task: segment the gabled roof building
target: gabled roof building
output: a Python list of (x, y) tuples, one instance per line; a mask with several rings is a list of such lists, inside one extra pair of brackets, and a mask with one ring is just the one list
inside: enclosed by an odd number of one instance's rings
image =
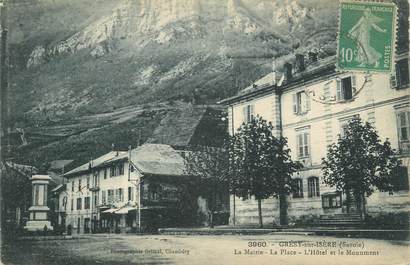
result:
[(71, 227), (73, 233), (85, 233), (105, 231), (118, 232), (156, 229), (162, 226), (178, 226), (178, 196), (183, 188), (187, 186), (190, 182), (195, 181), (195, 177), (189, 176), (185, 173), (185, 164), (180, 152), (168, 145), (160, 144), (145, 144), (128, 151), (112, 151), (72, 170), (62, 175), (66, 180), (64, 185), (55, 190), (59, 196), (59, 226)]

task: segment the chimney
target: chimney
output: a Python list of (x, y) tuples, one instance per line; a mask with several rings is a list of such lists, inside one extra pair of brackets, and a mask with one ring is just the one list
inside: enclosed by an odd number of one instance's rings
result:
[(285, 72), (285, 76), (287, 80), (293, 79), (292, 78), (292, 64), (288, 62), (284, 64)]
[(115, 144), (113, 142), (111, 146), (112, 151), (116, 151), (115, 157), (116, 156), (120, 155), (119, 154), (118, 150), (114, 150), (117, 148), (115, 148)]
[(276, 76), (277, 78), (276, 64), (274, 60), (272, 63), (272, 80), (273, 78), (272, 84), (275, 85), (276, 85)]
[(296, 54), (296, 71), (299, 72), (303, 72), (305, 69), (305, 64), (304, 55), (302, 54)]
[(318, 53), (316, 52), (310, 51), (309, 53), (308, 51), (308, 56), (311, 63), (317, 62), (318, 60)]

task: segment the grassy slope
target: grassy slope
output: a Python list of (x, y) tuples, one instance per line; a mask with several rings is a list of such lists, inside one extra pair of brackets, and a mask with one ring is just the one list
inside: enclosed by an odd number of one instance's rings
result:
[[(200, 37), (184, 36), (165, 44), (150, 43), (143, 48), (135, 47), (132, 40), (119, 40), (112, 52), (100, 58), (91, 57), (89, 48), (74, 54), (66, 54), (52, 58), (48, 63), (28, 69), (21, 68), (29, 50), (37, 43), (52, 43), (66, 36), (63, 35), (77, 30), (111, 8), (110, 6), (100, 12), (88, 13), (91, 9), (82, 10), (81, 2), (73, 1), (72, 6), (65, 8), (80, 12), (78, 20), (71, 21), (63, 9), (56, 8), (57, 13), (53, 17), (59, 21), (54, 25), (50, 24), (34, 34), (24, 30), (25, 40), (11, 45), (11, 51), (22, 52), (16, 59), (21, 61), (18, 68), (14, 68), (10, 78), (13, 90), (13, 115), (14, 127), (25, 128), (29, 146), (16, 148), (20, 143), (19, 134), (13, 133), (12, 140), (15, 150), (13, 156), (20, 161), (38, 165), (45, 161), (57, 159), (74, 159), (80, 163), (109, 151), (113, 142), (122, 149), (135, 144), (139, 129), (144, 139), (148, 138), (168, 110), (159, 110), (155, 106), (149, 115), (131, 112), (133, 108), (143, 108), (149, 103), (159, 104), (164, 101), (166, 107), (172, 107), (173, 102), (184, 101), (196, 104), (213, 103), (223, 98), (236, 94), (239, 90), (270, 71), (270, 66), (273, 58), (291, 52), (289, 44), (293, 37), (283, 35), (281, 41), (268, 31), (255, 35), (249, 35), (233, 32), (223, 32), (216, 21), (205, 22), (211, 24), (205, 25)], [(304, 25), (309, 28), (320, 27), (328, 18)], [(118, 119), (117, 113), (123, 109), (132, 117), (124, 120)], [(143, 72), (150, 68), (154, 69), (151, 77), (143, 79)], [(304, 36), (309, 29), (301, 29), (297, 34)], [(328, 43), (328, 39), (322, 37), (321, 42)], [(47, 8), (37, 12), (51, 12)], [(45, 21), (34, 21), (38, 26)], [(227, 50), (220, 54), (222, 48)], [(311, 45), (318, 44), (314, 40)], [(102, 112), (107, 115), (99, 116)]]

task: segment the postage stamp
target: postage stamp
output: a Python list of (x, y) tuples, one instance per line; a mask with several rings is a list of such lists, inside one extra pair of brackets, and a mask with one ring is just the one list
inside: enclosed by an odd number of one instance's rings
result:
[(343, 71), (391, 72), (394, 59), (396, 35), (396, 5), (393, 3), (367, 2), (359, 1), (344, 1), (340, 2), (339, 31), (337, 65), (338, 70)]

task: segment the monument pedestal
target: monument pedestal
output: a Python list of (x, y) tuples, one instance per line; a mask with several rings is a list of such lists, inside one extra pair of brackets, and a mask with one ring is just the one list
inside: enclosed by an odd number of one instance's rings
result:
[(47, 230), (54, 230), (48, 218), (49, 207), (47, 205), (47, 189), (50, 177), (46, 175), (33, 175), (31, 181), (32, 179), (32, 205), (29, 209), (30, 216), (30, 220), (26, 224), (25, 229), (29, 231), (44, 231), (45, 225), (47, 228)]

